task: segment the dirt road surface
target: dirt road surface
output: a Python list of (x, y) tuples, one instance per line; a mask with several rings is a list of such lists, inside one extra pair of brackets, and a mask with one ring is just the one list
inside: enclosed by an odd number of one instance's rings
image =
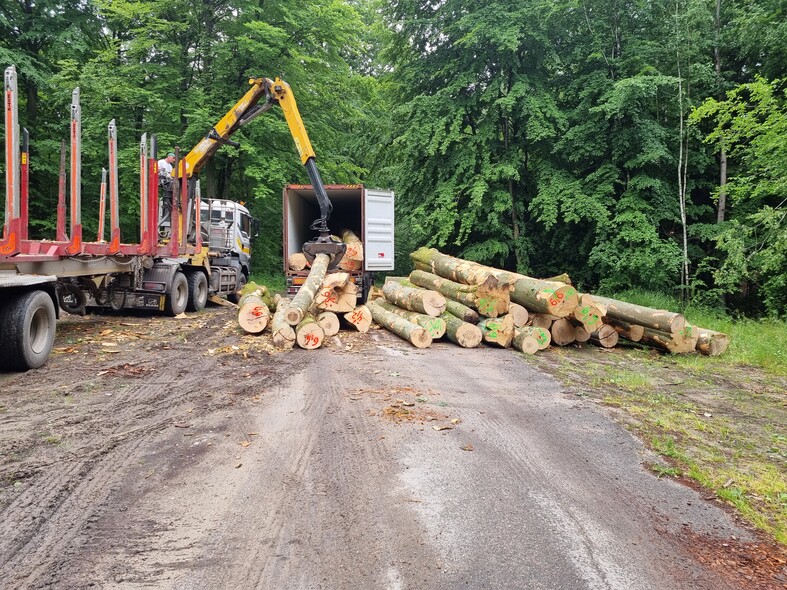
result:
[(229, 310), (215, 307), (184, 319), (108, 316), (68, 317), (59, 323), (55, 354), (42, 370), (0, 376), (0, 588), (365, 589), (724, 589), (782, 587), (743, 580), (725, 560), (699, 559), (699, 548), (756, 542), (756, 538), (696, 492), (669, 479), (658, 479), (641, 466), (648, 452), (597, 405), (564, 393), (558, 383), (512, 352), (489, 349), (463, 350), (442, 342), (420, 352), (380, 329), (367, 335), (343, 333), (319, 351), (273, 352), (267, 339), (241, 335)]

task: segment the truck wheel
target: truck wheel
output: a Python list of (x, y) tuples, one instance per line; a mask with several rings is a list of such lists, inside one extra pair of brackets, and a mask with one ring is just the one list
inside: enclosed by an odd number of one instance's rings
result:
[(165, 312), (171, 316), (176, 316), (184, 312), (186, 309), (189, 297), (189, 290), (188, 281), (186, 277), (182, 272), (178, 271), (174, 275), (170, 291), (166, 297), (165, 306)]
[(206, 275), (200, 271), (194, 271), (189, 274), (187, 278), (188, 282), (188, 298), (187, 309), (190, 311), (200, 311), (205, 307), (208, 297), (208, 283)]
[(227, 299), (231, 302), (237, 304), (240, 300), (240, 291), (246, 286), (247, 282), (247, 277), (241, 273), (239, 277), (238, 282), (235, 293), (232, 293), (227, 296)]
[(56, 325), (56, 319), (54, 303), (47, 292), (39, 290), (34, 290), (20, 295), (5, 304), (0, 311), (0, 326), (2, 330), (0, 345), (3, 351), (0, 361), (0, 368), (23, 371), (38, 368), (45, 364), (53, 348)]

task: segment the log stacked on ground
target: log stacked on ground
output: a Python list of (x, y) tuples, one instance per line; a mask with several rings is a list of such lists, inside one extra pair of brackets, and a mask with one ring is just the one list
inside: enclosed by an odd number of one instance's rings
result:
[(316, 294), (324, 279), (330, 259), (328, 255), (324, 254), (317, 254), (314, 259), (308, 276), (291, 302), (285, 313), (285, 318), (288, 324), (295, 326), (301, 322), (314, 301)]
[(374, 321), (398, 336), (406, 340), (417, 348), (425, 348), (431, 345), (432, 339), (428, 332), (420, 326), (411, 322), (404, 318), (385, 310), (375, 302), (369, 302), (367, 306), (372, 314)]
[(294, 347), (296, 336), (295, 331), (291, 325), (286, 322), (286, 312), (290, 304), (290, 299), (286, 298), (278, 298), (276, 301), (276, 311), (273, 316), (271, 323), (271, 327), (274, 346), (281, 349), (290, 349)]
[(484, 342), (497, 345), (503, 348), (507, 348), (511, 346), (515, 333), (515, 328), (513, 318), (509, 315), (505, 315), (497, 318), (482, 318), (478, 325), (482, 333)]
[(384, 299), (380, 298), (374, 302), (387, 311), (394, 313), (406, 319), (411, 322), (419, 325), (429, 333), (433, 340), (439, 339), (445, 334), (446, 328), (445, 319), (407, 310), (400, 308)]
[(296, 336), (296, 342), (300, 348), (311, 350), (321, 347), (325, 338), (325, 334), (322, 327), (314, 316), (310, 314), (306, 314), (301, 321), (295, 328)]
[(344, 314), (344, 319), (357, 330), (362, 333), (368, 332), (371, 326), (373, 319), (372, 315), (369, 309), (366, 305), (360, 305), (350, 312)]
[(696, 328), (698, 338), (696, 348), (701, 354), (709, 356), (717, 356), (723, 354), (729, 346), (730, 339), (728, 335), (718, 332), (706, 329)]
[(410, 311), (414, 311), (435, 317), (439, 316), (446, 309), (446, 300), (444, 296), (436, 291), (416, 288), (407, 286), (395, 281), (388, 281), (383, 287), (383, 292), (385, 299), (399, 307)]
[(241, 296), (238, 305), (238, 323), (245, 332), (253, 334), (261, 334), (267, 326), (270, 319), (270, 309), (264, 300), (262, 291), (256, 291)]
[(481, 329), (476, 325), (463, 320), (451, 313), (445, 312), (439, 317), (444, 320), (446, 325), (446, 337), (453, 343), (465, 348), (476, 348), (481, 342), (483, 337)]
[(447, 299), (451, 299), (475, 310), (482, 316), (495, 318), (508, 312), (510, 301), (510, 291), (508, 286), (500, 283), (495, 277), (490, 274), (480, 283), (473, 285), (458, 283), (428, 272), (417, 270), (410, 273), (410, 282), (422, 288), (439, 292)]

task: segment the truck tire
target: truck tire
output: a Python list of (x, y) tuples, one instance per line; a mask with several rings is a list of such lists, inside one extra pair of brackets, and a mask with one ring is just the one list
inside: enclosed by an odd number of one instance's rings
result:
[(0, 361), (0, 369), (24, 371), (39, 368), (45, 364), (53, 348), (56, 325), (56, 317), (54, 304), (49, 294), (41, 290), (34, 290), (19, 295), (7, 302), (0, 310), (0, 347), (3, 351)]
[(189, 300), (189, 289), (187, 277), (179, 271), (174, 274), (170, 291), (166, 297), (164, 311), (171, 316), (177, 316), (185, 311)]
[(209, 293), (208, 282), (206, 275), (200, 271), (195, 271), (188, 274), (187, 278), (188, 282), (188, 298), (187, 309), (194, 312), (202, 310), (206, 305)]
[(247, 278), (245, 274), (241, 273), (238, 279), (238, 283), (236, 288), (236, 292), (228, 295), (227, 298), (230, 302), (237, 304), (240, 300), (240, 291), (246, 286), (247, 282)]

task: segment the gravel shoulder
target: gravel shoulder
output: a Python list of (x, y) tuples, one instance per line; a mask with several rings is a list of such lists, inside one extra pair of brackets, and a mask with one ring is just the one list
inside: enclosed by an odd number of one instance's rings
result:
[(781, 588), (778, 577), (745, 579), (729, 558), (729, 549), (762, 546), (763, 540), (716, 503), (677, 481), (655, 477), (643, 464), (655, 459), (649, 451), (592, 400), (579, 397), (520, 355), (492, 349), (463, 350), (441, 342), (418, 352), (381, 329), (366, 335), (343, 333), (319, 351), (274, 352), (266, 339), (241, 335), (227, 309), (212, 308), (184, 319), (138, 316), (91, 316), (60, 321), (55, 356), (42, 370), (0, 377), (0, 588), (86, 587), (149, 588), (544, 588), (688, 589)]

